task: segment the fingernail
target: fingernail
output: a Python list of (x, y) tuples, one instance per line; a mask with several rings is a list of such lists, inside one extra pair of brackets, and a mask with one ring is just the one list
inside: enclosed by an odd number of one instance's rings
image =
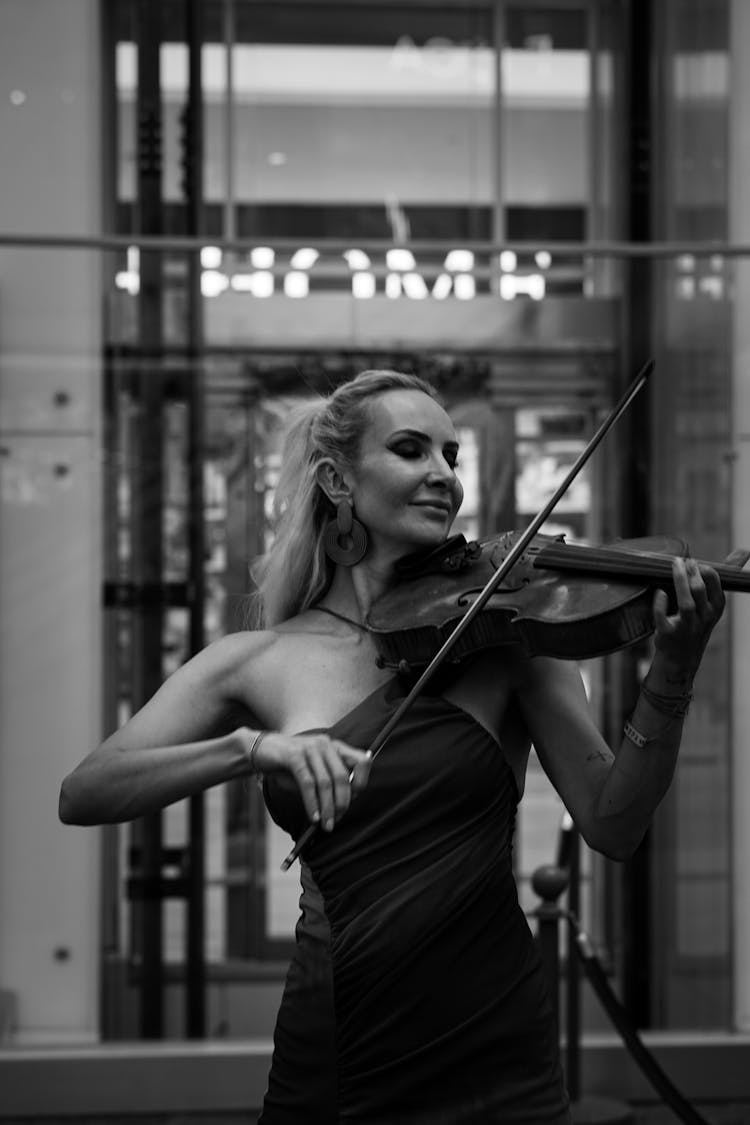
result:
[(331, 832), (334, 826), (334, 822), (333, 819), (330, 819), (325, 822), (325, 830)]
[(313, 813), (312, 818), (313, 822), (317, 823), (320, 822), (321, 816), (320, 818), (320, 814), (317, 810)]

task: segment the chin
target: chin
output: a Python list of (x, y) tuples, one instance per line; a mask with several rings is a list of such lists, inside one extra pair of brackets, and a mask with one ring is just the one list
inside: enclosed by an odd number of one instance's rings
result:
[(446, 540), (450, 533), (450, 524), (446, 523), (446, 527), (422, 528), (416, 530), (410, 538), (410, 543), (413, 545), (411, 549), (416, 550), (426, 547), (433, 547), (438, 546)]

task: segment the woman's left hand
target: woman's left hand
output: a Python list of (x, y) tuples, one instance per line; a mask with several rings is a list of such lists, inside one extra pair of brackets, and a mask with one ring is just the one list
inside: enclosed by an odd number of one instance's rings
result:
[(654, 641), (656, 650), (669, 661), (693, 672), (697, 669), (711, 633), (724, 611), (725, 597), (718, 574), (711, 566), (700, 564), (695, 559), (678, 557), (673, 560), (672, 572), (677, 605), (675, 613), (668, 613), (669, 601), (666, 591), (656, 590), (653, 606), (655, 628)]

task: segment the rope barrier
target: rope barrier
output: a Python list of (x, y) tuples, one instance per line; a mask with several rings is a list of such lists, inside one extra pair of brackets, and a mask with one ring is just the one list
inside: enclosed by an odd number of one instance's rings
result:
[[(578, 901), (577, 887), (579, 878), (578, 835), (571, 817), (565, 813), (560, 828), (555, 863), (537, 868), (532, 877), (532, 886), (542, 901), (535, 912), (539, 925), (537, 937), (541, 956), (551, 983), (553, 1004), (556, 1018), (558, 1014), (560, 965), (559, 950), (559, 923), (562, 916), (567, 920), (571, 941), (578, 957), (568, 955), (568, 1027), (568, 1084), (572, 1102), (578, 1098), (579, 1021), (577, 996), (570, 995), (578, 989), (578, 968), (579, 963), (609, 1019), (633, 1059), (660, 1098), (685, 1125), (710, 1125), (678, 1089), (643, 1042), (628, 1012), (613, 990), (606, 974), (595, 952), (593, 943), (577, 917)], [(559, 898), (568, 890), (568, 909), (560, 908)]]
[(709, 1125), (708, 1121), (692, 1106), (677, 1088), (642, 1041), (626, 1010), (612, 989), (605, 973), (593, 949), (592, 943), (576, 917), (570, 912), (563, 912), (567, 918), (574, 940), (574, 945), (587, 977), (611, 1022), (623, 1040), (629, 1052), (645, 1076), (662, 1099), (686, 1125)]

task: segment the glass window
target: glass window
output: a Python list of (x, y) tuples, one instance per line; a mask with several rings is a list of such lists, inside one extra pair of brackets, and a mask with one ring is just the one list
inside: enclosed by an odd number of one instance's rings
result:
[(285, 6), (284, 27), (264, 5), (238, 9), (238, 38), (231, 50), (231, 92), (233, 111), (232, 195), (238, 207), (238, 234), (266, 238), (277, 236), (406, 239), (488, 236), (487, 218), (494, 196), (492, 117), (495, 89), (495, 66), (489, 12), (469, 7), (462, 11), (423, 7), (382, 8), (376, 13), (364, 7), (317, 5), (314, 21), (304, 6)]

